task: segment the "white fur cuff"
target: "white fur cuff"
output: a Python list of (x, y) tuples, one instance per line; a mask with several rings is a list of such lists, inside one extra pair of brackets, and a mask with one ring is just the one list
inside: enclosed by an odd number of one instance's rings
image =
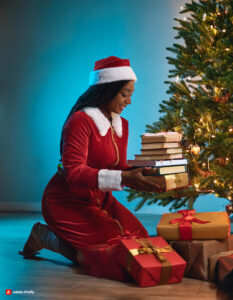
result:
[(98, 173), (98, 186), (101, 191), (121, 191), (122, 189), (121, 183), (122, 179), (121, 173), (123, 172), (120, 170), (111, 170), (101, 169)]

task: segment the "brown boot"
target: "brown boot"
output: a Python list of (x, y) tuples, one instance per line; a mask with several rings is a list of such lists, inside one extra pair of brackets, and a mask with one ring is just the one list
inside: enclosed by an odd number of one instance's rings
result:
[(35, 254), (36, 255), (40, 253), (38, 251), (44, 248), (55, 252), (59, 253), (72, 261), (77, 263), (77, 250), (73, 248), (73, 247), (56, 235), (55, 234), (47, 225), (42, 224), (38, 222), (33, 225), (33, 226), (29, 237), (27, 241), (24, 246), (23, 251), (19, 251), (19, 254), (23, 255), (25, 259), (26, 258), (35, 258)]

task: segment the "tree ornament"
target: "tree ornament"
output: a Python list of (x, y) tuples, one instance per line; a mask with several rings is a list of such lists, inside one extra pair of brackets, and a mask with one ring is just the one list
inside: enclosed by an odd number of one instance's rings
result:
[(225, 103), (229, 101), (230, 97), (230, 93), (228, 93), (220, 99), (220, 103)]
[(229, 204), (225, 206), (226, 211), (228, 214), (229, 215), (233, 213), (233, 205), (231, 204)]
[(219, 162), (217, 163), (221, 166), (225, 166), (226, 164), (226, 163), (225, 159), (222, 157), (218, 158), (215, 160)]
[(214, 87), (214, 92), (216, 97), (217, 95), (219, 97), (221, 92), (221, 88), (217, 87)]
[(201, 170), (198, 166), (197, 169), (197, 170), (200, 175), (204, 177), (207, 177), (216, 175), (216, 172), (208, 170), (208, 171)]
[(191, 144), (187, 139), (183, 139), (180, 141), (180, 145), (186, 150), (190, 149)]
[(230, 94), (228, 94), (222, 97), (216, 97), (214, 98), (214, 102), (219, 103), (224, 103), (228, 102), (229, 98), (230, 98)]
[(229, 101), (231, 94), (230, 96), (229, 90), (225, 88), (215, 87), (214, 88), (214, 94), (215, 92), (214, 102), (223, 103), (225, 103)]
[(196, 145), (192, 146), (191, 152), (195, 155), (198, 155), (200, 151), (200, 148), (198, 144), (194, 144)]

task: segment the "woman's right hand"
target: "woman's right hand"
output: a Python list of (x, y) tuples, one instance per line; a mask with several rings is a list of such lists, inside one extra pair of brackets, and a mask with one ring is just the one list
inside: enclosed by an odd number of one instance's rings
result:
[(149, 170), (152, 168), (148, 167), (140, 167), (142, 168), (137, 168), (132, 170), (124, 171), (122, 171), (122, 185), (124, 185), (133, 189), (140, 191), (155, 192), (159, 192), (161, 191), (161, 187), (157, 184), (150, 180), (145, 176), (144, 177), (143, 173), (145, 170)]

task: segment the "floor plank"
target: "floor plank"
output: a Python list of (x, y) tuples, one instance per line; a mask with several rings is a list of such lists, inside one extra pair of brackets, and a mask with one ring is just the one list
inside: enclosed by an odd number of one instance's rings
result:
[(179, 284), (166, 285), (154, 287), (141, 288), (133, 283), (125, 283), (104, 279), (87, 276), (83, 273), (81, 268), (59, 254), (46, 250), (42, 250), (38, 260), (27, 260), (18, 254), (18, 250), (21, 250), (33, 224), (38, 221), (44, 222), (41, 215), (33, 214), (1, 214), (0, 215), (0, 269), (1, 273), (0, 282), (0, 299), (10, 299), (5, 294), (5, 289), (12, 289), (12, 291), (27, 291), (27, 294), (12, 294), (13, 299), (52, 299), (105, 300), (155, 300), (173, 300), (186, 299), (191, 300), (202, 299), (211, 300), (215, 299), (224, 300), (229, 298), (218, 290), (215, 284), (207, 282), (186, 278)]

